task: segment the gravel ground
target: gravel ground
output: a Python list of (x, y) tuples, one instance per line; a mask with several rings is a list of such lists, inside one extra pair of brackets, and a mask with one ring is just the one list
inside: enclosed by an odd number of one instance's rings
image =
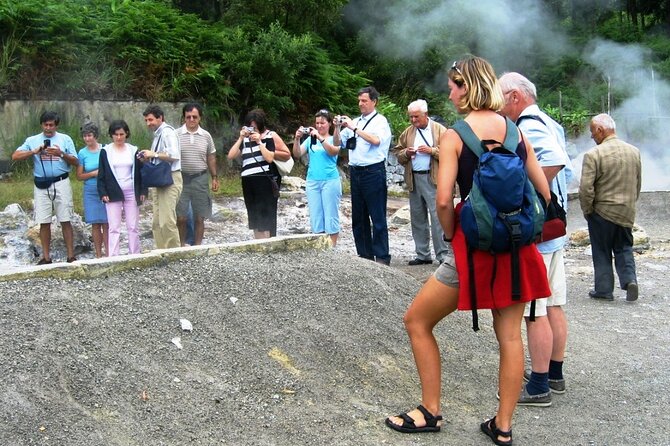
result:
[[(382, 445), (468, 445), (491, 444), (478, 430), (478, 423), (494, 413), (496, 405), (497, 348), (488, 313), (481, 312), (481, 332), (472, 332), (469, 312), (454, 314), (435, 329), (443, 354), (443, 410), (446, 422), (441, 433), (416, 436), (399, 434), (383, 426), (384, 417), (412, 408), (419, 402), (420, 391), (413, 360), (400, 318), (432, 267), (407, 267), (404, 261), (413, 257), (413, 244), (406, 245), (407, 227), (391, 230), (394, 259), (392, 269), (354, 257), (346, 228), (336, 250), (261, 254), (228, 254), (182, 261), (92, 280), (37, 279), (0, 283), (1, 374), (0, 436), (2, 445)], [(668, 283), (670, 264), (667, 193), (644, 196), (639, 221), (652, 237), (652, 248), (637, 256), (641, 300), (627, 304), (622, 291), (612, 303), (589, 300), (591, 261), (584, 248), (571, 248), (565, 253), (568, 271), (570, 336), (565, 367), (568, 392), (555, 397), (551, 408), (517, 408), (514, 427), (515, 445), (670, 445), (667, 384), (670, 377)], [(571, 230), (585, 225), (572, 210)], [(179, 327), (182, 317), (193, 324), (190, 332)]]

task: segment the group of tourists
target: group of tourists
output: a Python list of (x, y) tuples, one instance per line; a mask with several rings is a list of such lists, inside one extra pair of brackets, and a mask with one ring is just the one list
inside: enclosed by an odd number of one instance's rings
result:
[[(568, 302), (563, 251), (567, 238), (565, 227), (550, 236), (545, 224), (545, 207), (554, 206), (567, 210), (567, 185), (573, 172), (562, 127), (538, 107), (535, 85), (520, 73), (504, 73), (499, 79), (488, 61), (473, 56), (454, 62), (448, 72), (449, 99), (464, 119), (447, 128), (430, 117), (426, 100), (414, 100), (407, 108), (410, 123), (391, 150), (404, 167), (416, 256), (409, 265), (432, 264), (431, 243), (439, 266), (417, 294), (404, 317), (421, 384), (421, 402), (416, 409), (385, 419), (386, 426), (403, 433), (439, 432), (444, 417), (441, 408), (441, 359), (433, 327), (456, 309), (473, 311), (473, 328), (478, 329), (476, 309), (490, 309), (499, 349), (498, 410), (479, 427), (496, 445), (512, 445), (512, 419), (516, 405), (546, 407), (552, 405), (552, 394), (566, 393), (563, 365), (568, 329), (563, 306)], [(63, 230), (69, 262), (74, 260), (71, 225), (72, 199), (68, 176), (71, 166), (77, 166), (77, 177), (84, 182), (85, 219), (91, 224), (96, 255), (118, 255), (122, 214), (127, 224), (129, 253), (139, 252), (138, 207), (149, 195), (154, 204), (153, 234), (158, 249), (184, 245), (187, 217), (191, 211), (195, 219), (195, 244), (202, 243), (203, 220), (212, 214), (206, 173), (212, 178), (211, 190), (218, 190), (214, 145), (209, 134), (198, 126), (203, 110), (195, 103), (183, 108), (184, 126), (176, 130), (164, 122), (163, 112), (153, 105), (144, 112), (147, 127), (155, 133), (151, 149), (141, 150), (127, 142), (131, 134), (124, 120), (112, 122), (107, 133), (114, 142), (101, 147), (98, 127), (90, 123), (81, 128), (85, 146), (77, 156), (71, 138), (57, 132), (59, 117), (50, 111), (41, 115), (42, 133), (31, 137), (14, 153), (14, 159), (35, 158), (35, 219), (39, 223), (43, 254), (40, 264), (50, 263), (49, 244), (52, 205)], [(231, 159), (241, 158), (241, 179), (249, 226), (256, 238), (274, 237), (277, 231), (277, 206), (282, 177), (278, 163), (307, 156), (309, 160), (306, 187), (312, 232), (327, 234), (335, 246), (340, 231), (339, 210), (342, 187), (337, 163), (339, 155), (347, 158), (351, 190), (351, 221), (357, 256), (389, 266), (391, 259), (388, 240), (386, 166), (392, 135), (387, 119), (376, 110), (380, 95), (373, 86), (358, 91), (359, 116), (335, 115), (324, 109), (315, 113), (313, 125), (296, 129), (291, 151), (277, 133), (269, 129), (266, 114), (258, 108), (249, 112), (227, 156)], [(641, 185), (641, 166), (639, 150), (617, 138), (613, 118), (602, 113), (591, 120), (591, 134), (597, 145), (585, 154), (579, 191), (581, 208), (587, 220), (593, 249), (595, 288), (590, 294), (593, 299), (613, 300), (614, 277), (612, 259), (628, 302), (639, 298), (632, 248), (632, 227)], [(526, 183), (530, 182), (536, 223), (529, 242), (520, 241), (526, 227), (518, 212), (499, 212), (492, 219), (503, 218), (510, 236), (509, 249), (483, 249), (482, 240), (474, 240), (467, 227), (477, 200), (485, 199), (491, 208), (510, 185), (489, 191), (481, 173), (498, 154), (514, 160), (505, 174), (520, 170)], [(141, 178), (143, 164), (157, 162), (170, 163), (172, 179), (170, 186), (146, 188)], [(525, 318), (531, 367), (525, 371), (521, 323)]]
[[(13, 160), (33, 159), (34, 179), (35, 221), (40, 224), (40, 239), (43, 254), (37, 265), (50, 264), (51, 221), (54, 213), (62, 228), (67, 254), (67, 262), (75, 261), (72, 223), (74, 209), (71, 184), (69, 178), (70, 169), (75, 166), (77, 178), (83, 182), (83, 204), (85, 221), (90, 225), (96, 257), (121, 255), (120, 244), (123, 221), (126, 225), (128, 254), (141, 253), (140, 232), (140, 205), (149, 198), (153, 204), (152, 230), (155, 248), (162, 249), (184, 246), (187, 240), (186, 226), (189, 215), (193, 216), (194, 225), (193, 244), (202, 243), (205, 218), (211, 216), (212, 203), (208, 190), (211, 175), (211, 189), (216, 192), (218, 185), (214, 143), (211, 135), (199, 126), (203, 108), (198, 103), (188, 103), (182, 109), (183, 126), (176, 130), (166, 122), (163, 110), (155, 105), (148, 106), (143, 113), (147, 128), (154, 133), (151, 148), (142, 150), (128, 142), (131, 136), (128, 124), (122, 119), (111, 121), (107, 134), (113, 141), (105, 146), (99, 142), (100, 128), (94, 122), (87, 122), (80, 129), (85, 145), (77, 154), (72, 140), (68, 135), (58, 132), (60, 117), (56, 112), (46, 111), (40, 117), (42, 132), (28, 138), (13, 154)], [(163, 184), (151, 183), (144, 172), (145, 167), (163, 165)]]

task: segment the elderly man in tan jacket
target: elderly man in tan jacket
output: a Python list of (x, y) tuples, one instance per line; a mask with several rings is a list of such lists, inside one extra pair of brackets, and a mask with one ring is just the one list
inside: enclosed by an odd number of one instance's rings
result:
[(437, 217), (436, 208), (436, 190), (438, 169), (439, 151), (438, 145), (440, 137), (446, 131), (445, 127), (429, 118), (426, 100), (419, 99), (409, 104), (408, 113), (411, 124), (400, 136), (398, 144), (393, 150), (400, 164), (405, 166), (405, 184), (409, 191), (410, 210), (412, 233), (415, 244), (416, 258), (409, 261), (409, 265), (431, 264), (433, 261), (431, 257), (430, 245), (431, 233), (436, 259), (441, 263), (447, 251), (447, 244), (443, 239), (441, 226)]
[(632, 228), (634, 224), (636, 212), (636, 203), (639, 198), (641, 187), (641, 161), (639, 149), (617, 138), (615, 121), (608, 114), (599, 114), (592, 119), (590, 125), (591, 135), (597, 146), (591, 149), (584, 154), (579, 192), (580, 206), (587, 221), (592, 250), (592, 258), (594, 266), (594, 290), (589, 292), (590, 298), (613, 301), (614, 276), (612, 266), (613, 257), (621, 289), (626, 290), (626, 301), (635, 301), (638, 297), (638, 288), (633, 250)]

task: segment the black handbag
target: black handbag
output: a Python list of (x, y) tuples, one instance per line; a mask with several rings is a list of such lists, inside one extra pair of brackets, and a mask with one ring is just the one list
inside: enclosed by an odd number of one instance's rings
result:
[(162, 161), (155, 164), (150, 160), (142, 165), (141, 169), (142, 187), (165, 187), (173, 184), (173, 180), (171, 172), (171, 163)]

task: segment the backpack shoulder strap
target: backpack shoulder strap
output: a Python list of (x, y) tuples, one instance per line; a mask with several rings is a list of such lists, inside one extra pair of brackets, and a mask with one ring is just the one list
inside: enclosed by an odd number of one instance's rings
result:
[(516, 153), (517, 147), (519, 143), (519, 132), (517, 127), (509, 118), (505, 118), (506, 122), (506, 133), (505, 138), (502, 145), (508, 150), (513, 153)]
[(453, 124), (452, 128), (459, 136), (467, 147), (479, 158), (484, 152), (484, 150), (481, 146), (481, 141), (475, 134), (472, 130), (469, 124), (463, 120), (459, 120)]
[(518, 126), (523, 120), (530, 119), (535, 120), (540, 122), (544, 125), (547, 126), (547, 125), (541, 117), (537, 115), (521, 115), (516, 121), (516, 125)]

